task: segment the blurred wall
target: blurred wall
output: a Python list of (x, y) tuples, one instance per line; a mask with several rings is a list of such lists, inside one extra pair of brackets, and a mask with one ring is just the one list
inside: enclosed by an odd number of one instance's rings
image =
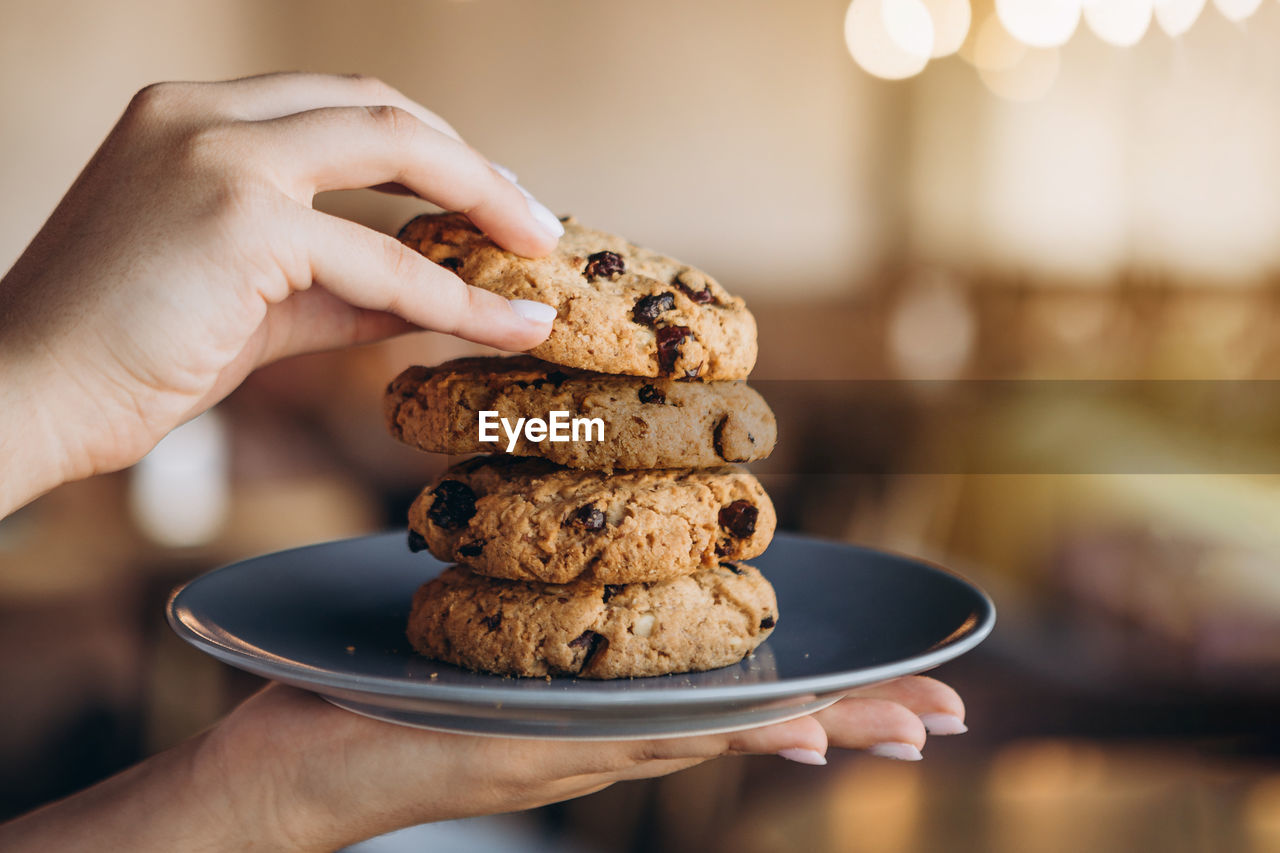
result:
[[(169, 3), (8, 0), (0, 13), (0, 183), (7, 194), (0, 215), (0, 266), (15, 258), (136, 89), (153, 80), (222, 78), (279, 69), (361, 71), (382, 77), (446, 116), (477, 146), (521, 174), (523, 182), (554, 208), (702, 265), (753, 300), (808, 300), (849, 293), (904, 261), (924, 261), (967, 272), (997, 272), (1049, 283), (1105, 283), (1136, 268), (1181, 284), (1255, 284), (1272, 276), (1280, 256), (1280, 112), (1274, 108), (1280, 85), (1280, 3), (1269, 0), (1244, 24), (1229, 24), (1210, 3), (1187, 34), (1172, 40), (1154, 26), (1133, 49), (1099, 42), (1083, 24), (1054, 61), (1060, 66), (1049, 92), (1031, 104), (1001, 100), (959, 57), (937, 61), (910, 82), (873, 79), (852, 63), (841, 36), (845, 0), (726, 0), (581, 3), (568, 0), (375, 0), (177, 0)], [(324, 207), (391, 231), (421, 204), (361, 194), (322, 199)], [(975, 3), (975, 28), (986, 5)]]
[[(550, 206), (706, 267), (747, 295), (835, 293), (866, 277), (893, 243), (881, 167), (895, 146), (879, 123), (894, 109), (887, 90), (854, 68), (843, 46), (838, 0), (789, 4), (758, 0), (635, 3), (503, 0), (376, 2), (273, 0), (183, 0), (167, 3), (7, 2), (0, 27), (1, 183), (8, 194), (0, 220), (0, 263), (7, 266), (21, 250), (136, 89), (156, 79), (215, 79), (286, 68), (380, 75), (449, 119), (474, 145), (520, 173), (522, 182)], [(333, 208), (391, 231), (414, 204), (360, 197), (328, 201)]]

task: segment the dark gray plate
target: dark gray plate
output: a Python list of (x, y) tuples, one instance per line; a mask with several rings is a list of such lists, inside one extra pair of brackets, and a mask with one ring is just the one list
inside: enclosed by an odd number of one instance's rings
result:
[(741, 729), (796, 717), (829, 705), (849, 689), (932, 668), (977, 646), (994, 626), (995, 609), (986, 594), (956, 575), (907, 557), (780, 533), (764, 556), (752, 560), (774, 584), (779, 602), (779, 627), (753, 657), (737, 665), (703, 673), (612, 681), (503, 678), (464, 671), (414, 655), (402, 634), (413, 591), (445, 566), (426, 554), (410, 554), (401, 532), (333, 542), (261, 556), (209, 572), (173, 592), (166, 612), (178, 635), (220, 660), (256, 674), (314, 691), (341, 707), (383, 720), (445, 730), (508, 736), (593, 739), (649, 738)]

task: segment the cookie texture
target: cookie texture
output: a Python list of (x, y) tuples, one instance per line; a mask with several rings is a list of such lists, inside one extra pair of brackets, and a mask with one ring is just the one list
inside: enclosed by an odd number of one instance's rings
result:
[(422, 492), (409, 511), (410, 548), (426, 549), (443, 561), (464, 563), (474, 572), (494, 577), (562, 584), (579, 579), (613, 585), (666, 580), (716, 566), (720, 561), (748, 559), (766, 550), (777, 524), (773, 505), (754, 475), (730, 466), (708, 469), (670, 469), (605, 473), (564, 468), (542, 460), (494, 456), (468, 460), (448, 470)]
[(384, 398), (384, 411), (390, 432), (395, 438), (423, 450), (451, 454), (507, 452), (508, 439), (499, 426), (497, 441), (479, 441), (479, 412), (489, 410), (515, 424), (518, 418), (547, 418), (552, 411), (568, 411), (571, 417), (600, 418), (604, 424), (603, 441), (531, 442), (521, 435), (510, 452), (517, 456), (538, 456), (568, 467), (596, 470), (707, 467), (767, 458), (776, 441), (776, 418), (761, 396), (742, 382), (692, 382), (607, 375), (551, 365), (528, 356), (461, 358), (435, 367), (409, 367), (391, 382)]
[(411, 220), (398, 235), (401, 241), (454, 272), (467, 283), (512, 298), (531, 299), (555, 306), (558, 315), (549, 338), (530, 353), (552, 363), (603, 372), (653, 377), (664, 376), (713, 380), (746, 378), (757, 359), (756, 321), (741, 299), (730, 295), (719, 283), (701, 271), (607, 233), (588, 228), (569, 218), (564, 221), (565, 232), (553, 254), (532, 260), (501, 249), (460, 214), (426, 214)]
[(483, 577), (454, 566), (421, 587), (415, 595), (407, 631), (409, 642), (423, 655), (470, 669), (502, 675), (541, 676), (571, 675), (596, 679), (648, 676), (712, 669), (738, 662), (767, 638), (777, 621), (777, 607), (773, 589), (757, 570), (744, 564), (727, 563), (691, 575), (659, 583), (616, 586), (580, 581), (565, 585), (549, 585)]

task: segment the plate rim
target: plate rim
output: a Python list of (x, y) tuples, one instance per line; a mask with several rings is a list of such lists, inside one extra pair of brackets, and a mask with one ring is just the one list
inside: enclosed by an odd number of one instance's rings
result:
[[(171, 628), (184, 640), (220, 661), (258, 675), (295, 684), (305, 680), (316, 693), (328, 688), (476, 706), (503, 706), (522, 709), (583, 711), (595, 707), (634, 706), (638, 709), (677, 705), (709, 706), (790, 698), (803, 694), (827, 695), (928, 670), (970, 651), (986, 639), (996, 624), (996, 608), (988, 593), (962, 575), (923, 558), (801, 533), (778, 531), (773, 542), (798, 541), (894, 558), (946, 577), (949, 581), (963, 586), (977, 598), (979, 616), (973, 626), (960, 625), (940, 643), (920, 654), (874, 666), (768, 682), (752, 682), (694, 689), (650, 692), (590, 689), (596, 682), (589, 679), (558, 679), (585, 686), (569, 692), (537, 693), (503, 686), (504, 677), (492, 676), (496, 683), (479, 687), (348, 673), (296, 662), (278, 663), (203, 633), (182, 619), (180, 598), (193, 587), (222, 572), (237, 570), (249, 563), (283, 554), (398, 535), (395, 530), (337, 539), (264, 553), (209, 570), (175, 587), (166, 600), (165, 614)], [(588, 705), (581, 702), (585, 691), (591, 697)], [(482, 688), (485, 694), (483, 700), (475, 695)], [(687, 674), (655, 677), (672, 678)]]

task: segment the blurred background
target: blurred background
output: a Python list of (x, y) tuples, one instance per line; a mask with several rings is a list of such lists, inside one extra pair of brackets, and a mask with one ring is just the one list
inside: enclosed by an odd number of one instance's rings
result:
[[(918, 766), (840, 754), (824, 769), (759, 758), (733, 759), (523, 815), (435, 828), (433, 849), (685, 851), (1280, 851), (1280, 334), (1280, 1), (1255, 0), (973, 0), (706, 0), (702, 2), (170, 0), (6, 2), (0, 8), (0, 268), (18, 256), (138, 87), (162, 79), (219, 79), (284, 68), (375, 74), (437, 111), (553, 208), (703, 267), (748, 300), (760, 323), (759, 385), (783, 424), (780, 451), (759, 469), (787, 527), (929, 557), (969, 575), (994, 594), (1002, 620), (988, 643), (938, 672), (967, 698), (970, 734), (931, 740)], [(7, 817), (72, 791), (210, 724), (258, 684), (185, 646), (165, 626), (161, 606), (173, 585), (224, 562), (270, 550), (400, 526), (415, 491), (445, 463), (394, 444), (380, 422), (381, 389), (402, 367), (468, 353), (459, 342), (419, 334), (357, 351), (300, 358), (264, 369), (211, 414), (183, 427), (133, 470), (60, 488), (0, 523), (0, 808)], [(321, 196), (317, 205), (391, 233), (424, 205), (364, 192)]]

